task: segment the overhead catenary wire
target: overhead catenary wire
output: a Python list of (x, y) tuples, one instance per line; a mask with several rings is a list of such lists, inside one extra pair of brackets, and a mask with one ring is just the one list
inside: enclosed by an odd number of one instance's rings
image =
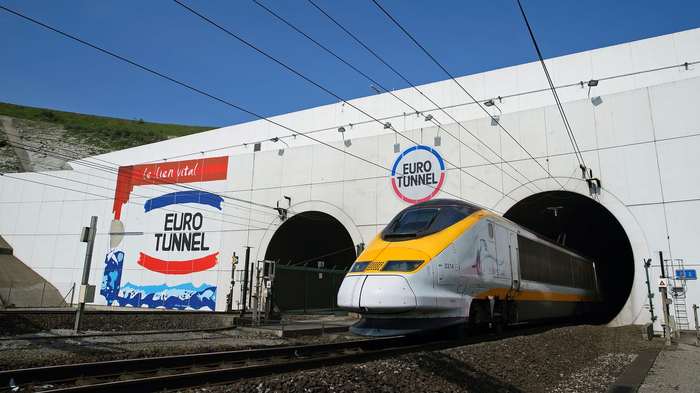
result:
[[(34, 172), (37, 174), (56, 178), (89, 186), (105, 189), (112, 191), (116, 191), (116, 189), (99, 185), (92, 183), (84, 182), (74, 179), (61, 177), (54, 174), (49, 174), (45, 172)], [(19, 144), (15, 142), (8, 142), (8, 145), (30, 151), (35, 152), (58, 158), (63, 158), (65, 157), (49, 151), (45, 150), (36, 149), (31, 146)], [(262, 221), (254, 219), (251, 217), (243, 217), (221, 212), (220, 215), (248, 221), (254, 221), (264, 225), (269, 225), (269, 222)], [(105, 180), (112, 181), (115, 180), (98, 176), (92, 173), (81, 172), (74, 169), (71, 171), (80, 173), (90, 177), (99, 178)], [(130, 194), (134, 196), (144, 198), (151, 198), (151, 196), (146, 196), (135, 193)], [(203, 209), (192, 207), (195, 210), (200, 210), (204, 211)], [(238, 223), (237, 223), (232, 224), (243, 225)], [(237, 206), (236, 204), (231, 206)]]
[[(34, 172), (34, 174), (52, 178), (84, 185), (91, 187), (114, 191), (114, 189), (109, 187), (96, 185), (92, 183), (82, 181), (58, 176), (45, 172)], [(6, 173), (0, 172), (0, 176), (5, 176), (14, 179), (24, 180), (39, 184), (46, 186), (55, 187), (57, 185), (34, 181), (20, 177), (10, 176)], [(234, 225), (244, 226), (247, 224), (223, 220), (215, 217), (208, 216), (208, 219)], [(225, 216), (248, 221), (258, 221), (247, 218), (223, 213), (212, 212), (213, 214)], [(72, 189), (64, 187), (57, 187), (69, 191), (97, 196), (102, 196), (97, 194), (91, 193), (84, 191)], [(162, 207), (161, 210), (177, 213), (185, 213), (181, 210), (175, 210), (171, 208)], [(203, 211), (209, 213), (211, 212), (197, 207), (189, 206), (188, 209), (192, 210)], [(144, 207), (146, 203), (130, 202)], [(265, 228), (249, 226), (250, 228), (264, 230)], [(131, 194), (138, 197), (149, 198), (138, 194)], [(269, 225), (269, 223), (260, 221), (258, 222), (264, 225)]]
[[(246, 147), (258, 143), (268, 142), (271, 138), (266, 138), (248, 142), (243, 142), (202, 150), (195, 151), (188, 153), (174, 155), (145, 162), (147, 163), (155, 163), (160, 161), (164, 161), (224, 150), (230, 150), (241, 147)], [(700, 60), (696, 61), (686, 62), (648, 69), (628, 73), (616, 74), (597, 78), (593, 78), (601, 82), (639, 75), (654, 72), (662, 71), (675, 68), (684, 67), (700, 64)], [(501, 95), (501, 99), (515, 98), (549, 91), (550, 87), (537, 89), (527, 90), (509, 94)], [(328, 131), (337, 130), (338, 127), (347, 125), (347, 123), (343, 123), (311, 130), (304, 132), (304, 134), (314, 134)], [(438, 110), (447, 109), (452, 109), (477, 104), (473, 101), (470, 100), (434, 108)], [(562, 89), (574, 87), (579, 87), (585, 82), (579, 81), (555, 86), (556, 89)], [(383, 121), (404, 117), (407, 113), (403, 112), (402, 113), (385, 116), (379, 119)], [(502, 159), (495, 164), (499, 164), (513, 162), (527, 161), (532, 159), (528, 158), (524, 159), (520, 159), (508, 160)], [(352, 126), (356, 126), (374, 123), (374, 120), (362, 120), (364, 121), (354, 122)], [(289, 138), (296, 138), (297, 134), (279, 136), (280, 139)], [(419, 112), (426, 112), (433, 111), (434, 109), (425, 108)], [(547, 158), (545, 156), (535, 158)], [(470, 166), (463, 166), (462, 167), (467, 168)]]
[[(359, 44), (367, 51), (410, 86), (437, 109), (447, 116), (459, 127), (469, 134), (478, 142), (484, 146), (503, 162), (505, 161), (502, 156), (476, 135), (468, 129), (448, 112), (446, 111), (446, 107), (442, 107), (426, 94), (418, 87), (375, 51), (366, 44), (344, 26), (340, 22), (312, 0), (307, 1), (349, 36)], [(491, 164), (497, 165), (480, 153), (461, 141), (461, 138), (455, 138), (463, 145), (467, 147)], [(530, 182), (529, 178), (514, 166), (509, 164), (509, 167), (522, 177), (528, 182)], [(539, 190), (539, 187), (535, 184), (532, 185)], [(506, 173), (501, 167), (501, 172)], [(434, 122), (438, 120), (433, 117)], [(454, 135), (447, 133), (454, 138)], [(513, 178), (513, 176), (509, 174), (509, 177)], [(523, 184), (516, 180), (519, 184)]]
[[(173, 0), (173, 2), (179, 5), (184, 9), (232, 37), (244, 45), (250, 48), (294, 74), (300, 78), (315, 86), (326, 93), (339, 100), (386, 128), (390, 129), (397, 134), (414, 144), (419, 146), (419, 143), (397, 130), (394, 126), (389, 123), (385, 123), (358, 106), (348, 101), (327, 87), (312, 79), (276, 57), (218, 23), (209, 17), (178, 0)], [(497, 192), (505, 196), (504, 190), (500, 190), (496, 187), (466, 171), (460, 170), (464, 173)], [(460, 166), (443, 157), (443, 160), (459, 170)]]
[(500, 127), (533, 161), (553, 180), (561, 187), (563, 188), (563, 186), (559, 180), (551, 174), (549, 170), (544, 167), (538, 160), (536, 160), (528, 150), (501, 124), (500, 119), (496, 119), (482, 104), (478, 102), (470, 92), (458, 81), (454, 75), (450, 72), (401, 24), (376, 0), (371, 0), (389, 20), (391, 20), (416, 46), (422, 50), (424, 54), (432, 60), (452, 81), (456, 83), (459, 88), (485, 113), (491, 118), (493, 122)]
[[(509, 173), (500, 168), (481, 153), (476, 150), (448, 131), (438, 120), (433, 117), (429, 119), (417, 108), (403, 99), (372, 77), (355, 66), (315, 39), (275, 11), (261, 3), (259, 0), (253, 0), (254, 3), (304, 37), (338, 60), (394, 98), (408, 107), (417, 115), (421, 115), (432, 123), (441, 130), (456, 140), (461, 144), (479, 156), (499, 169), (517, 183), (523, 186), (523, 183)], [(468, 174), (471, 176), (476, 178), (476, 175)], [(459, 165), (458, 169), (463, 168)]]
[(551, 77), (536, 39), (535, 36), (520, 0), (516, 0), (530, 37), (537, 54), (540, 63), (542, 67), (555, 100), (555, 102), (561, 117), (568, 137), (580, 166), (584, 172), (587, 167), (584, 159), (575, 137), (573, 130), (570, 124)]
[[(85, 40), (56, 28), (4, 6), (0, 4), (0, 9), (54, 32), (60, 35), (94, 49), (149, 73), (169, 81), (180, 86), (255, 117), (286, 130), (294, 134), (300, 135), (322, 145), (346, 155), (350, 156), (391, 173), (391, 170), (385, 166), (316, 138), (299, 132), (272, 119), (259, 114), (251, 110), (214, 95), (189, 84), (176, 79), (149, 67), (145, 66), (109, 50), (100, 47)], [(467, 200), (459, 195), (455, 194), (444, 189), (440, 191), (456, 198), (467, 202), (486, 210), (492, 210), (481, 204)]]

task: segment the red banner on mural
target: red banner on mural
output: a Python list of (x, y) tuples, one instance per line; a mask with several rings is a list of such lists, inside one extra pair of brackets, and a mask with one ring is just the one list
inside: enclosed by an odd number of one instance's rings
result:
[(119, 167), (113, 207), (114, 219), (120, 220), (122, 206), (128, 201), (134, 186), (145, 185), (170, 184), (177, 184), (219, 180), (227, 179), (228, 156), (218, 157), (183, 161), (125, 166)]
[(217, 262), (219, 253), (217, 252), (201, 258), (189, 260), (173, 261), (164, 260), (150, 256), (142, 252), (141, 251), (137, 263), (149, 270), (165, 274), (187, 274), (207, 270), (215, 266)]

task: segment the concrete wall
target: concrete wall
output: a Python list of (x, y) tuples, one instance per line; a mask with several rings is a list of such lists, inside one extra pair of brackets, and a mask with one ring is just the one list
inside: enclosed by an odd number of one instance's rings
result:
[[(597, 199), (616, 216), (625, 229), (633, 247), (635, 264), (662, 251), (691, 265), (700, 257), (695, 240), (700, 234), (695, 223), (700, 217), (700, 178), (697, 172), (700, 148), (700, 116), (695, 99), (700, 91), (700, 63), (687, 67), (673, 65), (700, 60), (700, 28), (547, 60), (560, 96), (584, 157), (605, 188)], [(413, 143), (377, 124), (347, 105), (339, 103), (274, 117), (275, 121), (337, 147), (338, 151), (260, 120), (95, 157), (91, 160), (111, 166), (229, 156), (228, 177), (224, 181), (192, 183), (194, 187), (210, 190), (218, 194), (273, 205), (287, 196), (292, 198), (292, 213), (316, 209), (332, 213), (345, 225), (356, 243), (369, 241), (406, 203), (393, 194), (388, 171), (396, 158), (393, 146), (398, 140), (403, 151)], [(440, 121), (454, 138), (441, 130), (438, 150), (447, 163), (446, 181), (438, 197), (458, 196), (501, 212), (537, 190), (565, 189), (588, 195), (587, 185), (579, 177), (578, 166), (539, 64), (531, 63), (459, 78), (461, 83), (478, 99), (505, 97), (490, 113), (557, 179), (552, 179), (449, 80), (420, 87), (441, 106), (455, 106), (448, 110), (465, 128), (460, 127), (410, 89), (394, 92)], [(92, 214), (100, 217), (91, 281), (100, 286), (108, 242), (116, 175), (73, 162), (73, 171), (13, 175), (23, 180), (0, 177), (0, 233), (13, 245), (16, 255), (58, 287), (79, 280), (84, 247), (76, 235)], [(246, 245), (253, 246), (253, 260), (263, 259), (266, 245), (279, 222), (272, 211), (226, 199), (221, 212), (211, 212), (210, 217), (221, 220), (215, 226), (219, 264), (203, 273), (174, 279), (133, 267), (130, 275), (143, 284), (214, 283), (219, 289), (215, 308), (223, 309), (230, 276), (229, 258), (234, 251), (241, 256)], [(437, 130), (386, 93), (350, 101), (421, 144), (432, 146)], [(636, 269), (633, 294), (614, 323), (642, 323), (648, 319), (643, 270)], [(169, 191), (162, 186), (136, 186), (126, 209), (133, 218), (143, 207), (137, 204)], [(158, 223), (146, 221), (126, 222), (126, 230), (153, 233)], [(473, 151), (498, 164), (500, 158), (469, 134), (465, 127), (512, 165), (491, 165)], [(690, 303), (700, 303), (700, 284), (689, 282)], [(346, 128), (345, 137), (353, 142), (346, 148), (337, 129), (342, 124)], [(581, 87), (578, 82), (600, 78), (598, 87)], [(253, 152), (254, 141), (262, 141), (262, 151)], [(366, 163), (343, 152), (354, 154), (377, 164)], [(602, 103), (593, 106), (591, 97), (601, 97)], [(268, 141), (279, 136), (287, 143)], [(136, 237), (125, 242), (140, 244)]]

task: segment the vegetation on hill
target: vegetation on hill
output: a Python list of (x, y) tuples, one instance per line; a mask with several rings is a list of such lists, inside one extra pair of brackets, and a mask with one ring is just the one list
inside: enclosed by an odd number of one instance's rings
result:
[(174, 137), (186, 135), (209, 130), (215, 127), (192, 126), (146, 122), (142, 119), (130, 120), (66, 112), (40, 108), (28, 107), (5, 103), (0, 103), (0, 114), (16, 118), (57, 124), (65, 128), (69, 135), (80, 139), (87, 143), (109, 150), (117, 150), (155, 142)]

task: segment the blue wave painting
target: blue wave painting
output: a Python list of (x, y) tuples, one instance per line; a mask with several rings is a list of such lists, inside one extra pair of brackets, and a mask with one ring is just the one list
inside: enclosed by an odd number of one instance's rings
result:
[(186, 283), (173, 286), (164, 285), (144, 285), (144, 286), (128, 283), (120, 288), (117, 300), (120, 306), (128, 306), (141, 307), (145, 306), (152, 308), (163, 307), (167, 309), (176, 309), (181, 310), (189, 308), (196, 309), (208, 308), (213, 311), (216, 303), (216, 286), (205, 284), (195, 288), (191, 283)]
[(121, 278), (124, 260), (124, 252), (119, 250), (112, 250), (106, 255), (105, 266), (100, 293), (105, 297), (107, 304), (111, 306), (115, 302), (120, 306), (126, 306), (156, 308), (161, 307), (168, 309), (183, 310), (189, 308), (198, 310), (204, 308), (214, 311), (216, 303), (216, 286), (205, 284), (196, 287), (191, 283), (185, 283), (172, 286), (164, 285), (140, 285), (128, 283), (121, 287)]

